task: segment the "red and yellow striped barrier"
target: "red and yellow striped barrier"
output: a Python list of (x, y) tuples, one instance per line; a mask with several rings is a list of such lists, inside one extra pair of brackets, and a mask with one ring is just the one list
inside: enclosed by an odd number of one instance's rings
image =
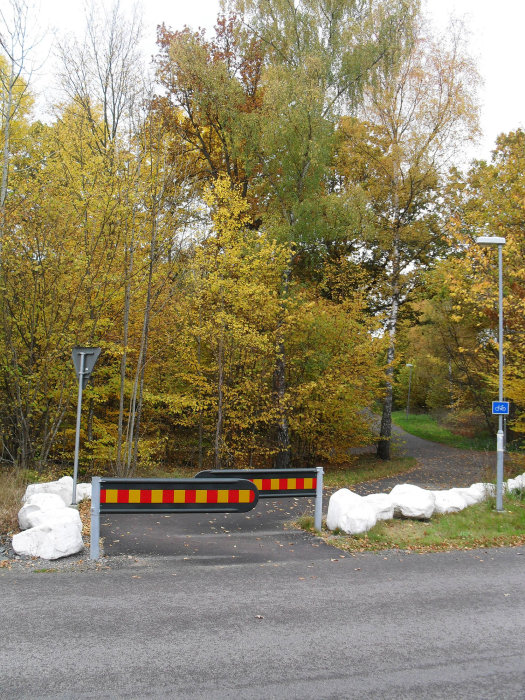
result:
[(259, 498), (270, 498), (308, 496), (312, 497), (316, 496), (317, 474), (317, 469), (288, 469), (284, 470), (206, 470), (197, 474), (195, 479), (222, 478), (226, 479), (233, 478), (240, 478), (248, 480), (256, 486), (259, 492)]
[(257, 488), (251, 481), (239, 479), (208, 479), (197, 482), (193, 479), (150, 480), (134, 479), (104, 479), (100, 479), (100, 513), (187, 512), (242, 512), (250, 510), (256, 505), (258, 498)]
[(101, 494), (101, 504), (218, 504), (251, 503), (255, 501), (255, 494), (253, 490), (227, 489), (183, 489), (179, 490), (167, 489), (153, 489), (149, 490), (139, 489), (102, 489)]

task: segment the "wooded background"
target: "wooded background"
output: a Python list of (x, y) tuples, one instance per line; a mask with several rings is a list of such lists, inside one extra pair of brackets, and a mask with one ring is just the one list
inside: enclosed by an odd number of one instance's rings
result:
[(27, 4), (10, 0), (13, 21), (5, 20), (0, 37), (1, 180), (0, 185), (0, 395), (1, 465), (43, 471), (72, 463), (77, 386), (70, 355), (74, 345), (100, 346), (103, 352), (85, 392), (81, 457), (85, 471), (129, 476), (138, 471), (176, 465), (230, 467), (348, 462), (351, 448), (371, 443), (370, 412), (382, 411), (378, 456), (389, 459), (392, 406), (406, 403), (408, 362), (414, 365), (413, 407), (473, 413), (493, 429), (489, 403), (497, 394), (497, 260), (472, 242), (482, 232), (505, 236), (506, 395), (513, 402), (513, 430), (525, 430), (524, 317), (525, 133), (501, 135), (491, 163), (475, 162), (466, 174), (454, 168), (455, 154), (477, 131), (477, 71), (463, 44), (461, 24), (452, 22), (445, 36), (432, 35), (416, 0), (237, 0), (227, 3), (212, 36), (186, 27), (176, 31), (160, 25), (152, 78), (138, 52), (140, 21), (117, 4), (89, 15), (83, 39), (59, 43), (61, 100), (46, 123), (35, 118), (27, 61), (31, 40), (26, 31)]

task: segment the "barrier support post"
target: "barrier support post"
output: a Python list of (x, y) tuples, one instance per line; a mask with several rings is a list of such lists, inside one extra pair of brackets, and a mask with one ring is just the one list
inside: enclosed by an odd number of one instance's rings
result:
[(100, 477), (92, 477), (91, 510), (91, 523), (90, 546), (90, 559), (94, 560), (98, 560), (100, 555), (99, 538), (100, 540)]
[(316, 485), (315, 511), (314, 520), (314, 529), (320, 532), (322, 528), (322, 509), (323, 487), (323, 476), (324, 472), (322, 467), (316, 467), (317, 474)]

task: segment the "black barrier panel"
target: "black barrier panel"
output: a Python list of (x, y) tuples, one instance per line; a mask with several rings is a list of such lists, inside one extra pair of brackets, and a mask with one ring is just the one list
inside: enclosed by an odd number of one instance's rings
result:
[(258, 490), (250, 480), (233, 478), (223, 479), (214, 478), (204, 479), (136, 479), (100, 478), (100, 513), (165, 513), (188, 512), (200, 513), (215, 512), (225, 513), (236, 512), (246, 512), (254, 508), (258, 500)]
[(305, 496), (310, 497), (316, 496), (317, 474), (317, 469), (290, 469), (274, 470), (253, 469), (248, 470), (208, 470), (200, 472), (194, 477), (198, 479), (219, 478), (227, 479), (234, 478), (248, 479), (256, 486), (259, 492), (259, 498), (275, 498)]

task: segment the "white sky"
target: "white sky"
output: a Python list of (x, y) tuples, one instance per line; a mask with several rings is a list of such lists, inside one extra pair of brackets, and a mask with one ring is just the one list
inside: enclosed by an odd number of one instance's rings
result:
[[(525, 24), (525, 2), (521, 0), (454, 0), (426, 0), (427, 10), (439, 27), (444, 28), (451, 14), (466, 20), (471, 33), (470, 42), (471, 52), (477, 61), (484, 83), (481, 94), (482, 108), (481, 123), (484, 134), (481, 142), (476, 147), (469, 149), (469, 157), (488, 158), (496, 137), (500, 132), (507, 132), (525, 124), (525, 90), (522, 77), (523, 73), (525, 54), (523, 39), (523, 28)], [(143, 0), (145, 31), (144, 51), (147, 57), (155, 53), (155, 26), (163, 22), (174, 30), (184, 25), (213, 27), (219, 7), (219, 0)], [(59, 36), (73, 31), (82, 33), (84, 16), (84, 0), (40, 0), (39, 27), (54, 26)], [(48, 88), (45, 72), (41, 72), (40, 77), (35, 77), (32, 89)], [(121, 0), (121, 6), (132, 5), (133, 0)], [(46, 66), (51, 74), (50, 60)]]

